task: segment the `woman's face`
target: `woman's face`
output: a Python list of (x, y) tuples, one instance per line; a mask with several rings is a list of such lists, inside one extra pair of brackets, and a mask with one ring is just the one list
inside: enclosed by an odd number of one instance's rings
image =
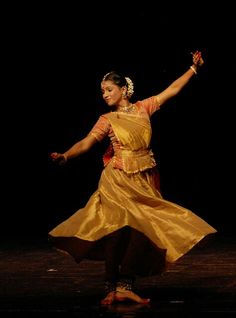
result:
[(102, 81), (101, 86), (102, 96), (108, 106), (118, 105), (119, 103), (122, 99), (122, 94), (124, 90), (124, 88), (122, 88), (112, 82), (113, 81), (108, 80), (106, 81)]

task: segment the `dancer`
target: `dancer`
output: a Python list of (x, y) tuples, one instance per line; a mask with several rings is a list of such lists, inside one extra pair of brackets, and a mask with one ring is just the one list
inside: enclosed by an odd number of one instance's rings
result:
[(105, 273), (104, 282), (106, 295), (100, 303), (107, 305), (117, 302), (127, 300), (145, 304), (151, 300), (140, 297), (134, 290), (134, 284), (137, 276), (148, 276), (163, 272), (168, 264), (176, 261), (190, 250), (207, 235), (217, 232), (214, 228), (190, 210), (164, 199), (160, 191), (155, 157), (150, 147), (151, 133), (150, 117), (171, 98), (177, 95), (198, 72), (204, 63), (200, 50), (192, 53), (192, 65), (178, 78), (165, 89), (156, 95), (131, 103), (131, 97), (134, 91), (134, 84), (130, 78), (113, 71), (106, 74), (101, 81), (102, 97), (110, 109), (107, 113), (100, 116), (88, 134), (63, 153), (55, 152), (51, 153), (51, 159), (59, 164), (65, 164), (69, 159), (77, 157), (86, 152), (96, 143), (108, 137), (111, 143), (103, 157), (104, 167), (100, 177), (97, 190), (92, 194), (86, 205), (78, 210), (70, 217), (58, 225), (49, 232), (49, 237), (53, 245), (58, 249), (69, 253), (78, 264), (84, 259), (98, 259), (105, 260)]

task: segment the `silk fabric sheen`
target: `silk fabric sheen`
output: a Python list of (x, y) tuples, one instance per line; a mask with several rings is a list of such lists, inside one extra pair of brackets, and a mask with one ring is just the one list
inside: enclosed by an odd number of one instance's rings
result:
[[(187, 252), (207, 235), (216, 232), (214, 228), (191, 211), (183, 207), (164, 199), (156, 187), (153, 174), (156, 164), (153, 154), (149, 146), (152, 132), (149, 119), (138, 114), (126, 114), (115, 112), (104, 115), (112, 128), (116, 139), (120, 144), (106, 165), (101, 175), (97, 190), (92, 194), (85, 207), (78, 210), (70, 217), (49, 232), (49, 237), (57, 239), (78, 238), (78, 243), (76, 248), (78, 253), (83, 242), (98, 242), (109, 234), (126, 226), (132, 227), (144, 234), (157, 249), (165, 251), (166, 262), (174, 262)], [(88, 250), (81, 248), (84, 252), (80, 254), (79, 261), (87, 257)], [(65, 250), (75, 257), (73, 250), (59, 244)]]

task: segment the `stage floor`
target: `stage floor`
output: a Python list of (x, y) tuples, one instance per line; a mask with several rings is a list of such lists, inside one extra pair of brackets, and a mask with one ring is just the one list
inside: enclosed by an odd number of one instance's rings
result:
[(0, 317), (11, 317), (23, 315), (25, 317), (42, 317), (46, 315), (60, 317), (127, 317), (137, 317), (141, 318), (156, 317), (201, 317), (204, 313), (204, 317), (236, 317), (236, 239), (231, 235), (221, 235), (217, 234), (214, 239), (209, 241), (206, 245), (196, 247), (177, 262), (167, 271), (160, 276), (155, 276), (147, 278), (138, 278), (136, 285), (136, 290), (141, 296), (151, 298), (151, 303), (147, 305), (141, 305), (133, 303), (118, 303), (105, 307), (100, 305), (100, 300), (104, 297), (103, 284), (104, 262), (83, 260), (78, 266), (73, 259), (52, 249), (45, 238), (28, 238), (2, 239), (0, 246)]

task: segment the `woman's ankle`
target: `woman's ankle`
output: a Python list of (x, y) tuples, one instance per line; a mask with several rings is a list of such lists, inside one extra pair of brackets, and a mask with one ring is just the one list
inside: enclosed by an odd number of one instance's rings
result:
[(105, 281), (104, 286), (105, 293), (108, 294), (109, 292), (116, 291), (117, 283), (112, 281)]
[(117, 283), (116, 290), (118, 289), (122, 291), (123, 290), (127, 290), (132, 291), (133, 289), (134, 283), (134, 279), (132, 278), (121, 278)]

